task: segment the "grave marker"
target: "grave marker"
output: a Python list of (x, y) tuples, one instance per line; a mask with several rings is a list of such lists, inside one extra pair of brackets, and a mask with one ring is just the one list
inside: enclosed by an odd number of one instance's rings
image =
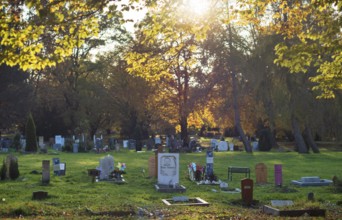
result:
[(100, 164), (99, 168), (100, 172), (101, 170), (99, 179), (102, 180), (109, 179), (111, 172), (115, 171), (114, 170), (114, 158), (110, 155), (108, 155), (106, 156), (100, 160)]
[(48, 192), (44, 191), (35, 191), (34, 193), (33, 191), (32, 198), (34, 200), (39, 200), (46, 199), (48, 196)]
[(48, 160), (43, 160), (42, 163), (42, 183), (45, 184), (49, 184), (50, 180), (50, 161)]
[(155, 156), (151, 156), (149, 159), (149, 163), (148, 161), (149, 166), (148, 167), (149, 177), (155, 177), (157, 176), (156, 167), (156, 163)]
[(274, 170), (275, 180), (275, 184), (276, 186), (280, 186), (281, 188), (282, 184), (282, 166), (281, 164), (277, 164), (275, 165), (274, 166)]
[(252, 204), (253, 198), (253, 180), (251, 179), (246, 179), (248, 178), (241, 180), (241, 190), (242, 199), (245, 205), (250, 206)]
[(267, 183), (267, 168), (265, 164), (263, 163), (258, 163), (258, 165), (257, 163), (255, 167), (256, 179), (256, 183), (259, 184), (263, 184)]
[(218, 151), (228, 151), (228, 143), (225, 141), (223, 140), (219, 142), (218, 145)]
[(58, 176), (60, 175), (60, 162), (59, 158), (53, 158), (52, 160), (53, 162), (53, 166), (54, 174)]
[(159, 184), (170, 185), (175, 185), (179, 183), (179, 154), (171, 153), (159, 153), (158, 156), (158, 182)]
[(155, 185), (157, 191), (162, 192), (185, 192), (186, 188), (184, 186), (180, 185), (179, 184), (179, 154), (177, 153), (159, 153), (158, 156), (158, 164), (157, 162), (158, 170), (158, 184)]
[(213, 176), (214, 172), (213, 171), (213, 162), (214, 164), (213, 150), (209, 150), (209, 148), (206, 153), (206, 173), (207, 177), (209, 177)]

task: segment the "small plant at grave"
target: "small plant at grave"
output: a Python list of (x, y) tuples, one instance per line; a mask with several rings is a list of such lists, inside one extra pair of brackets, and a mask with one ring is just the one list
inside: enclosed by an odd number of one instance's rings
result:
[(30, 113), (27, 121), (25, 130), (26, 134), (26, 145), (25, 150), (28, 152), (37, 152), (38, 147), (36, 133), (36, 127), (31, 113)]

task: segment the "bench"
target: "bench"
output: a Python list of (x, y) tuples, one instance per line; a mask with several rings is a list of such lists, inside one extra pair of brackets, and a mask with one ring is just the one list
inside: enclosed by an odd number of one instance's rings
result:
[(232, 174), (235, 173), (245, 173), (245, 177), (248, 177), (249, 179), (250, 175), (250, 168), (246, 167), (239, 167), (229, 166), (228, 169), (228, 180), (230, 180), (231, 182), (232, 178)]

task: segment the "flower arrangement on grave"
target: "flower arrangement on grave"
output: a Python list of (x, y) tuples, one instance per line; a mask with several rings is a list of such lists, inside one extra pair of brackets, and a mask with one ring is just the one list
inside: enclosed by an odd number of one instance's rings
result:
[(188, 165), (189, 172), (190, 178), (190, 179), (194, 181), (201, 181), (203, 178), (204, 171), (204, 167), (199, 164), (197, 164), (193, 162)]
[(126, 174), (125, 169), (126, 169), (126, 165), (127, 164), (118, 162), (118, 164), (115, 168), (114, 171), (111, 172), (111, 176), (116, 179), (118, 180), (122, 180), (122, 174)]

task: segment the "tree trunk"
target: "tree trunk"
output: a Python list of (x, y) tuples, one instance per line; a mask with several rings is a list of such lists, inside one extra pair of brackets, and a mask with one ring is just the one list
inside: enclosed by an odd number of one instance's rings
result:
[(311, 148), (314, 153), (320, 153), (319, 148), (318, 148), (316, 143), (315, 142), (313, 137), (312, 134), (310, 127), (309, 128), (306, 124), (304, 131), (304, 138), (307, 145), (307, 146)]
[(183, 142), (183, 146), (188, 145), (186, 144), (190, 144), (186, 142), (188, 142), (188, 133), (187, 126), (188, 126), (187, 122), (187, 118), (186, 116), (182, 116), (180, 121), (181, 131), (181, 139)]
[(292, 123), (292, 127), (295, 140), (296, 147), (298, 148), (298, 153), (308, 153), (308, 150), (303, 137), (300, 130), (297, 119), (296, 119), (294, 115), (292, 115), (291, 119)]
[(252, 149), (250, 143), (245, 134), (241, 125), (240, 118), (240, 116), (237, 93), (237, 81), (236, 77), (234, 73), (232, 73), (232, 90), (233, 98), (234, 116), (235, 126), (237, 130), (244, 145), (246, 152), (251, 153), (252, 151)]

